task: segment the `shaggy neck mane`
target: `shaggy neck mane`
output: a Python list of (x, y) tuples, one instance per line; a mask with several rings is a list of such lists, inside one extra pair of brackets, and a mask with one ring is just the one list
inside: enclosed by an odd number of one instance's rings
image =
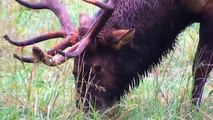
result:
[[(136, 34), (135, 39), (131, 43), (120, 50), (116, 55), (120, 65), (122, 66), (121, 69), (123, 72), (121, 76), (124, 77), (127, 83), (131, 84), (134, 78), (136, 85), (139, 83), (139, 79), (138, 75), (145, 75), (156, 65), (162, 60), (162, 57), (166, 55), (169, 51), (173, 50), (175, 44), (175, 40), (178, 34), (189, 25), (192, 23), (193, 16), (185, 11), (182, 7), (179, 2), (179, 0), (119, 0), (118, 6), (117, 6), (115, 11), (105, 27), (105, 28), (122, 29), (126, 29), (133, 28), (136, 30)], [(131, 79), (127, 81), (126, 77)]]

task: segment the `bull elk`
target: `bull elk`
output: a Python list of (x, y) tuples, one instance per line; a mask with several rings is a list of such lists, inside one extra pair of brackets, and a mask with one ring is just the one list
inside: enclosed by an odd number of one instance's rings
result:
[[(93, 18), (81, 13), (79, 22), (80, 24), (78, 28), (74, 28), (67, 11), (61, 3), (60, 0), (41, 0), (41, 2), (35, 3), (31, 3), (21, 0), (16, 0), (17, 2), (26, 7), (38, 10), (41, 9), (46, 9), (50, 10), (58, 17), (61, 26), (61, 30), (45, 34), (23, 41), (11, 40), (6, 34), (4, 37), (7, 41), (16, 46), (21, 46), (23, 47), (54, 38), (64, 38), (64, 40), (59, 44), (55, 46), (50, 50), (45, 52), (38, 47), (34, 46), (32, 49), (32, 56), (28, 57), (20, 56), (14, 53), (14, 57), (23, 62), (32, 63), (36, 63), (41, 62), (49, 66), (57, 66), (63, 63), (69, 59), (74, 57), (74, 68), (73, 72), (76, 82), (76, 86), (77, 92), (80, 97), (77, 101), (77, 107), (79, 103), (85, 100), (83, 104), (85, 108), (91, 105), (98, 109), (109, 107), (117, 101), (129, 90), (129, 86), (138, 86), (140, 75), (144, 75), (148, 72), (161, 61), (163, 56), (170, 52), (175, 46), (177, 35), (188, 26), (195, 22), (200, 22), (200, 38), (193, 67), (194, 85), (192, 92), (192, 98), (193, 104), (199, 105), (201, 101), (203, 89), (206, 81), (212, 68), (213, 58), (212, 60), (213, 48), (213, 25), (213, 0), (105, 0), (103, 3), (96, 0), (82, 0), (94, 5), (102, 9)], [(97, 86), (101, 86), (103, 89), (97, 89)], [(87, 87), (89, 83), (91, 85)]]

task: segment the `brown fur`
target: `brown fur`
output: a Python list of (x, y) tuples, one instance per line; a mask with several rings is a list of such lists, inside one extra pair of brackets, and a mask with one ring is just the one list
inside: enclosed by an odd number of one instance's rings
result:
[[(177, 35), (188, 26), (195, 22), (201, 22), (200, 33), (200, 41), (197, 52), (197, 58), (203, 49), (203, 54), (199, 60), (195, 59), (193, 70), (195, 71), (195, 80), (193, 94), (193, 102), (199, 104), (201, 100), (203, 87), (209, 72), (210, 72), (212, 67), (208, 65), (197, 66), (201, 63), (206, 63), (211, 64), (213, 61), (210, 56), (213, 52), (213, 41), (210, 40), (213, 38), (212, 27), (213, 29), (213, 9), (212, 4), (206, 5), (195, 12), (188, 6), (193, 4), (191, 3), (183, 4), (183, 0), (118, 0), (118, 3), (113, 14), (103, 29), (96, 38), (94, 42), (89, 44), (84, 54), (77, 58), (75, 58), (74, 69), (73, 73), (74, 73), (76, 80), (76, 89), (82, 99), (77, 100), (77, 105), (79, 105), (80, 101), (85, 100), (84, 105), (86, 108), (90, 105), (94, 106), (98, 109), (101, 109), (110, 106), (120, 99), (129, 89), (129, 86), (137, 86), (139, 83), (139, 75), (146, 75), (155, 65), (159, 64), (163, 56), (164, 56), (172, 50), (175, 45)], [(115, 38), (112, 36), (113, 30), (118, 30), (120, 29), (135, 29), (135, 34), (134, 39), (127, 44), (122, 46), (119, 50), (111, 47)], [(201, 74), (201, 70), (208, 71), (206, 75)]]

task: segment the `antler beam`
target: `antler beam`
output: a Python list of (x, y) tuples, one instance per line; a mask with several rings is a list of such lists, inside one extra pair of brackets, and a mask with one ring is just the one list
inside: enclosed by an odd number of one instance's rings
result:
[(95, 0), (84, 0), (84, 1), (95, 5), (99, 7), (105, 9), (102, 12), (94, 22), (89, 29), (81, 41), (70, 48), (70, 52), (64, 53), (63, 51), (59, 51), (57, 52), (65, 57), (71, 58), (76, 56), (80, 55), (88, 44), (93, 40), (94, 40), (95, 36), (99, 33), (104, 26), (105, 24), (112, 14), (117, 3), (117, 0), (109, 0), (108, 3), (102, 3)]

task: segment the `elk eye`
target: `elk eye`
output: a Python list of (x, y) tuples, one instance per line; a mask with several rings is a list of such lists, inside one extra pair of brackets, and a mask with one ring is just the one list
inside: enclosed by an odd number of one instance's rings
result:
[(94, 73), (98, 73), (102, 70), (102, 66), (100, 65), (94, 65), (93, 67)]

